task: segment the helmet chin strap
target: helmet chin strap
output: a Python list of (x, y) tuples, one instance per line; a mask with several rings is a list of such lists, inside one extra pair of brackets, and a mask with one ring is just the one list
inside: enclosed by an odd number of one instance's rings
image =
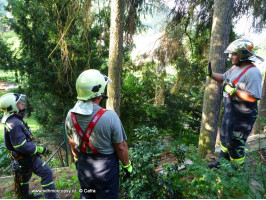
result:
[(21, 110), (19, 110), (19, 114), (24, 114), (26, 112), (26, 108), (25, 108)]
[(243, 61), (239, 61), (236, 65), (236, 66), (240, 67)]

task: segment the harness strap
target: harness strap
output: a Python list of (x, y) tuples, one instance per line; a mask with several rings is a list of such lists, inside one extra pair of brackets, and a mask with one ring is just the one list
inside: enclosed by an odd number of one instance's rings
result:
[(230, 72), (230, 73), (234, 71), (237, 67), (236, 65)]
[(10, 157), (11, 155), (12, 159), (17, 161), (23, 159), (23, 155), (22, 157), (21, 155), (15, 158), (12, 153), (11, 151), (10, 153)]
[(82, 140), (81, 146), (80, 150), (83, 152), (86, 152), (86, 147), (89, 146), (94, 154), (98, 154), (99, 153), (95, 147), (90, 143), (89, 139), (94, 128), (98, 121), (101, 117), (107, 110), (102, 108), (94, 115), (94, 116), (90, 122), (85, 133), (85, 135), (81, 128), (76, 117), (76, 114), (72, 113), (71, 112), (71, 116), (72, 122), (78, 134)]
[[(256, 67), (253, 65), (251, 65), (249, 66), (239, 74), (239, 76), (234, 80), (232, 84), (234, 88), (238, 82), (243, 75), (251, 68)], [(235, 66), (230, 72), (230, 73), (235, 70), (237, 66)], [(228, 94), (231, 99), (233, 97), (229, 94)]]
[(242, 76), (251, 68), (256, 67), (253, 65), (248, 66), (245, 70), (243, 70), (239, 76), (235, 79), (233, 83), (232, 83), (234, 87), (235, 87), (235, 86)]

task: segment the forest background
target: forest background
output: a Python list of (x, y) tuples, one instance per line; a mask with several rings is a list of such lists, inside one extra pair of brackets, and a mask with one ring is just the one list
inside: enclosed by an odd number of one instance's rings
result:
[[(204, 91), (207, 84), (206, 79), (206, 70), (210, 57), (210, 44), (215, 3), (228, 1), (183, 1), (175, 0), (170, 7), (164, 1), (144, 0), (116, 1), (123, 2), (124, 14), (122, 21), (122, 31), (118, 32), (122, 38), (121, 69), (109, 68), (114, 64), (111, 55), (110, 35), (112, 31), (111, 22), (111, 3), (115, 1), (53, 0), (46, 1), (28, 0), (2, 0), (0, 30), (0, 57), (1, 81), (12, 81), (19, 87), (12, 91), (27, 94), (27, 117), (37, 121), (39, 129), (34, 131), (40, 141), (57, 147), (65, 140), (61, 130), (68, 110), (72, 108), (76, 101), (75, 81), (80, 73), (87, 69), (97, 69), (109, 76), (112, 70), (121, 77), (115, 77), (118, 81), (118, 86), (114, 89), (119, 93), (116, 99), (119, 103), (114, 109), (118, 112), (127, 134), (131, 157), (133, 161), (135, 170), (134, 179), (123, 184), (123, 198), (159, 198), (230, 197), (239, 190), (245, 190), (248, 197), (264, 197), (265, 187), (263, 182), (261, 192), (255, 192), (249, 188), (250, 181), (243, 181), (246, 177), (239, 173), (234, 186), (235, 191), (221, 194), (221, 190), (225, 192), (232, 183), (222, 172), (207, 171), (205, 157), (207, 152), (202, 156), (196, 149), (199, 143), (201, 132), (202, 113), (204, 102)], [(229, 42), (242, 37), (237, 30), (237, 21), (247, 15), (251, 21), (249, 29), (258, 33), (265, 32), (265, 1), (241, 1), (235, 0), (232, 8), (232, 16), (233, 22), (230, 26)], [(169, 162), (163, 163), (157, 163), (163, 156), (171, 154), (180, 166), (187, 157), (195, 162), (190, 171), (183, 174), (178, 171), (176, 163)], [(140, 40), (139, 35), (148, 33), (149, 38), (156, 38), (156, 42), (141, 54), (135, 52)], [(266, 37), (262, 37), (255, 41), (257, 54), (266, 58)], [(62, 151), (59, 160), (56, 165), (64, 166), (67, 162), (63, 159), (64, 151)], [(0, 154), (7, 155), (1, 134)], [(265, 76), (265, 63), (256, 63)], [(6, 167), (8, 158), (2, 155), (1, 165)], [(258, 160), (259, 172), (264, 173), (265, 169)], [(164, 173), (154, 173), (159, 166), (164, 169)], [(261, 124), (265, 123), (265, 111), (260, 118)], [(10, 169), (2, 167), (2, 173), (10, 173)], [(5, 78), (8, 71), (12, 74), (12, 78)], [(226, 69), (231, 68), (231, 63), (227, 60)], [(183, 178), (189, 176), (193, 171), (193, 178)], [(214, 183), (218, 176), (222, 181)], [(106, 107), (106, 102), (102, 102), (102, 106)], [(215, 139), (211, 141), (214, 148)], [(181, 189), (187, 184), (186, 190)], [(221, 123), (219, 119), (217, 126)]]

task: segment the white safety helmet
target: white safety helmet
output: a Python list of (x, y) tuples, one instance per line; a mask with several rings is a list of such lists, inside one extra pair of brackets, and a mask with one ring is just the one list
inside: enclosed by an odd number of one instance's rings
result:
[(10, 116), (14, 114), (19, 113), (20, 111), (17, 106), (17, 103), (20, 101), (25, 101), (26, 95), (22, 94), (12, 93), (7, 93), (0, 97), (0, 109), (4, 111), (4, 115), (2, 119), (2, 123), (5, 123), (6, 119)]
[(258, 56), (254, 53), (254, 46), (252, 42), (247, 39), (238, 39), (234, 41), (227, 47), (227, 49), (223, 52), (226, 53), (236, 53), (238, 56), (240, 61), (250, 60), (251, 61), (256, 61), (256, 59), (260, 59), (263, 63), (264, 59)]

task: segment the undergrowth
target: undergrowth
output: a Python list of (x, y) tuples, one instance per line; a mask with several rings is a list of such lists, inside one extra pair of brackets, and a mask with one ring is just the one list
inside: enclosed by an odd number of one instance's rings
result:
[[(149, 199), (150, 198), (185, 198), (189, 199), (202, 198), (206, 199), (211, 198), (242, 198), (246, 199), (253, 198), (265, 199), (265, 192), (264, 179), (265, 167), (257, 155), (250, 156), (257, 161), (245, 167), (245, 171), (234, 171), (229, 161), (223, 161), (220, 169), (214, 170), (209, 169), (205, 160), (199, 158), (196, 153), (196, 147), (192, 146), (180, 146), (175, 141), (163, 142), (164, 137), (158, 129), (154, 128), (143, 127), (135, 130), (135, 136), (140, 140), (133, 147), (129, 149), (131, 162), (133, 163), (133, 175), (127, 180), (120, 179), (121, 198)], [(184, 163), (185, 158), (191, 160), (194, 164), (185, 164), (187, 170), (178, 170)], [(165, 163), (161, 162), (164, 154), (170, 155), (171, 160)], [(251, 162), (249, 159), (247, 163)]]

